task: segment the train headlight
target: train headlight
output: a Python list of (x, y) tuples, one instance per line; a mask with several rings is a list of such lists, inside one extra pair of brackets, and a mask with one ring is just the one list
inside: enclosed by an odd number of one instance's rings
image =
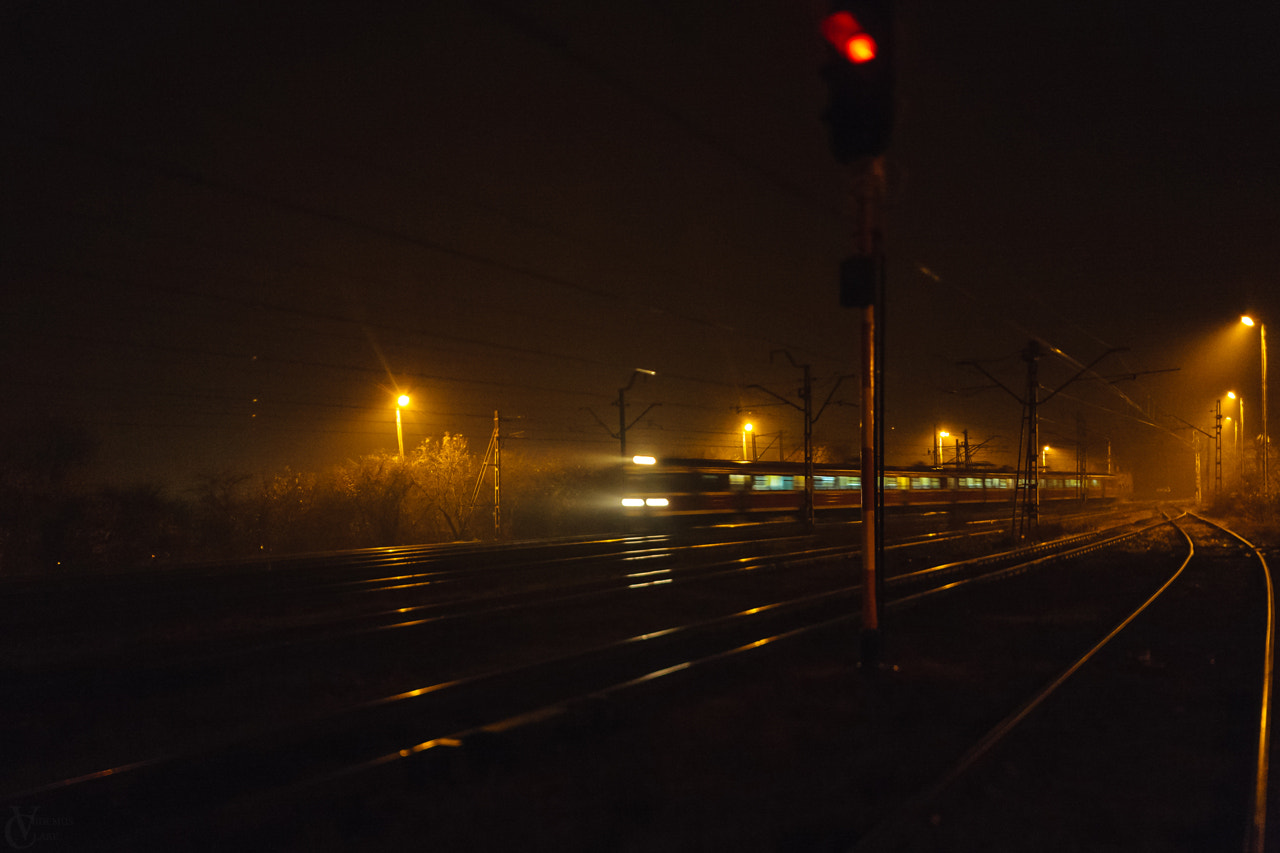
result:
[(624, 498), (621, 502), (623, 507), (642, 507), (646, 503), (644, 499), (636, 498)]
[(669, 502), (667, 498), (649, 498), (644, 501), (644, 505), (651, 507), (667, 507)]

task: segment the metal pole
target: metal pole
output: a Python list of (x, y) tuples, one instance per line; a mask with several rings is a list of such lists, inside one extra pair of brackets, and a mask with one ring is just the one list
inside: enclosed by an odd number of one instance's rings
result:
[[(879, 667), (882, 643), (880, 622), (878, 557), (881, 532), (877, 510), (881, 488), (876, 435), (876, 316), (880, 288), (878, 284), (871, 297), (862, 308), (861, 329), (861, 407), (861, 520), (863, 569), (861, 659), (864, 667), (875, 668)], [(868, 163), (861, 179), (859, 250), (863, 256), (874, 259), (877, 282), (883, 277), (879, 209), (884, 190), (884, 163), (882, 157), (876, 157)]]
[[(625, 392), (628, 388), (621, 388), (618, 392), (619, 422), (619, 433), (621, 457), (624, 461), (627, 457), (626, 434)], [(634, 381), (634, 373), (631, 380)]]
[(1244, 464), (1248, 440), (1243, 411), (1243, 395), (1241, 394), (1237, 399), (1239, 406), (1239, 432), (1240, 430), (1239, 460), (1240, 488), (1243, 495), (1245, 489), (1245, 479), (1244, 481), (1245, 468)]
[(805, 490), (804, 522), (807, 528), (812, 529), (815, 523), (814, 491), (813, 428), (811, 366), (806, 363), (803, 367), (803, 395)]
[(401, 410), (399, 406), (397, 406), (396, 413), (396, 421), (399, 457), (402, 462), (404, 457), (402, 427), (401, 414)]
[(1262, 396), (1262, 468), (1263, 496), (1265, 502), (1269, 499), (1269, 446), (1268, 423), (1267, 384), (1267, 357), (1265, 324), (1260, 322), (1261, 352), (1262, 372), (1261, 376)]
[(1221, 399), (1217, 399), (1215, 406), (1215, 445), (1214, 449), (1215, 459), (1214, 475), (1215, 479), (1215, 497), (1220, 498), (1222, 493), (1222, 424)]
[(493, 438), (494, 444), (494, 518), (495, 538), (501, 539), (501, 489), (500, 485), (501, 471), (501, 441), (499, 412), (495, 409)]
[(878, 605), (876, 591), (877, 572), (876, 557), (876, 492), (879, 484), (874, 441), (875, 388), (874, 383), (875, 325), (875, 305), (863, 307), (862, 328), (862, 397), (861, 452), (862, 456), (861, 507), (863, 576), (863, 620), (862, 661), (865, 666), (878, 666), (880, 646)]

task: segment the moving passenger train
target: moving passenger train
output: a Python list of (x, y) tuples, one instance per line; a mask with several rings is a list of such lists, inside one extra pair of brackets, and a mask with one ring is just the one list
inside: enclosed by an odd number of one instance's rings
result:
[[(626, 466), (625, 493), (621, 501), (627, 518), (752, 517), (803, 512), (804, 500), (804, 467), (802, 463), (682, 459), (658, 459), (638, 457)], [(1015, 472), (992, 469), (957, 470), (920, 467), (887, 469), (882, 476), (883, 504), (887, 507), (1011, 504), (1015, 495)], [(1109, 500), (1130, 495), (1132, 486), (1129, 474), (1077, 473), (1042, 471), (1038, 486), (1040, 502)], [(814, 466), (813, 489), (816, 517), (857, 510), (861, 503), (861, 471), (852, 468), (823, 464)]]

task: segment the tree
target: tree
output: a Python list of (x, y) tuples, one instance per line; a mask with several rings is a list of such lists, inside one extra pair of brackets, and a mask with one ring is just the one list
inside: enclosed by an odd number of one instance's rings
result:
[(450, 434), (446, 432), (440, 441), (424, 439), (408, 461), (410, 474), (424, 501), (426, 511), (435, 513), (446, 524), (451, 539), (458, 540), (466, 537), (473, 508), (472, 498), (478, 474), (478, 463), (474, 455), (470, 453), (466, 438), (460, 434)]

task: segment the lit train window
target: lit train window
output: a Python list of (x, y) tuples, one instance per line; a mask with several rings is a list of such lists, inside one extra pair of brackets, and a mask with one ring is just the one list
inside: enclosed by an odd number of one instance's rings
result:
[(786, 491), (793, 490), (795, 486), (794, 482), (796, 478), (791, 475), (757, 475), (754, 485), (755, 490), (780, 491)]
[(861, 490), (860, 477), (854, 476), (840, 476), (836, 478), (837, 484), (835, 488), (845, 490)]
[(987, 478), (986, 483), (986, 488), (1004, 489), (1008, 489), (1012, 487), (1012, 483), (1011, 478), (1000, 478)]
[(729, 474), (729, 484), (731, 489), (736, 490), (745, 490), (750, 488), (751, 482), (751, 475), (741, 474)]
[(910, 487), (913, 489), (937, 489), (941, 487), (941, 482), (939, 478), (933, 477), (914, 477), (910, 479)]
[(832, 490), (836, 488), (836, 478), (832, 476), (825, 476), (819, 475), (814, 477), (814, 486), (815, 490)]
[(970, 489), (981, 489), (983, 485), (982, 478), (972, 477), (966, 477), (961, 479), (960, 484), (961, 488)]

